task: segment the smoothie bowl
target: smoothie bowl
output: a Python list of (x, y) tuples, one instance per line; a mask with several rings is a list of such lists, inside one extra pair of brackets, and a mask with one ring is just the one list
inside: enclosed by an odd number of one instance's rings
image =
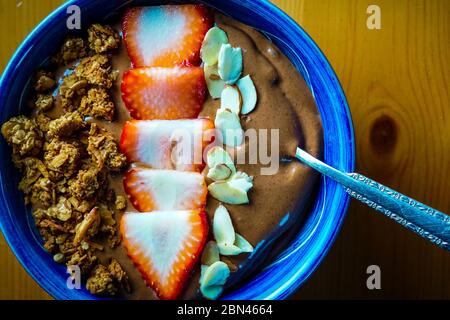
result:
[(43, 21), (21, 45), (3, 73), (0, 85), (1, 163), (0, 222), (3, 234), (19, 261), (44, 289), (57, 299), (284, 299), (299, 287), (317, 267), (331, 246), (345, 216), (349, 200), (344, 190), (291, 159), (299, 145), (336, 168), (351, 172), (354, 165), (354, 142), (350, 114), (339, 82), (322, 53), (302, 29), (279, 9), (265, 1), (203, 1), (199, 3), (148, 1), (80, 1), (69, 1)]

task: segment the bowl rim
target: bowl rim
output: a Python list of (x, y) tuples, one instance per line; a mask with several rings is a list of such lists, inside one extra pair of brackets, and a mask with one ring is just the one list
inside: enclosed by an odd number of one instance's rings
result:
[[(240, 0), (242, 6), (258, 5), (263, 9), (270, 12), (284, 23), (283, 27), (295, 33), (309, 48), (319, 62), (326, 77), (322, 79), (331, 87), (342, 108), (341, 120), (346, 122), (346, 132), (348, 143), (345, 149), (346, 153), (342, 169), (350, 172), (354, 170), (355, 164), (355, 149), (353, 125), (351, 115), (346, 98), (340, 83), (328, 60), (312, 39), (301, 26), (282, 10), (267, 0)], [(307, 280), (320, 264), (332, 246), (341, 227), (349, 206), (350, 199), (343, 189), (336, 189), (335, 197), (339, 202), (338, 212), (332, 224), (321, 237), (323, 245), (319, 247), (310, 248), (309, 263), (306, 268), (301, 268), (282, 285), (272, 292), (265, 291), (257, 294), (251, 294), (245, 292), (247, 285), (224, 297), (224, 299), (285, 299)], [(85, 2), (85, 0), (70, 0), (57, 8), (36, 26), (20, 44), (6, 66), (0, 80), (0, 89), (4, 88), (12, 80), (17, 71), (14, 67), (33, 46), (40, 34), (65, 15), (69, 6)], [(12, 234), (7, 229), (4, 221), (0, 219), (0, 229), (13, 253), (30, 276), (49, 294), (54, 298), (66, 298), (57, 287), (53, 286), (43, 277), (39, 275), (39, 270), (34, 266), (28, 263), (26, 253), (18, 249), (17, 244)], [(10, 210), (5, 199), (3, 184), (0, 177), (1, 188), (0, 199), (0, 209), (10, 214)], [(0, 90), (0, 106), (3, 107), (7, 95), (6, 90)], [(327, 178), (323, 178), (322, 182), (326, 184), (334, 183)], [(211, 0), (208, 4), (214, 6), (214, 0)], [(312, 90), (312, 84), (305, 79)], [(321, 208), (315, 208), (311, 210), (321, 210)]]

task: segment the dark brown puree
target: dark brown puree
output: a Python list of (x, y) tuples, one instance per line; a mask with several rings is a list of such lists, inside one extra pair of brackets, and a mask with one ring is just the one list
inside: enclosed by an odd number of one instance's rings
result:
[[(319, 115), (312, 96), (304, 80), (288, 59), (264, 36), (251, 28), (221, 14), (216, 14), (217, 25), (225, 30), (232, 45), (243, 49), (244, 65), (243, 75), (251, 74), (258, 92), (258, 106), (243, 122), (243, 128), (268, 129), (280, 129), (280, 155), (293, 155), (297, 146), (302, 146), (313, 155), (319, 156), (322, 148), (322, 129)], [(294, 203), (299, 203), (301, 209), (309, 202), (316, 176), (312, 171), (296, 162), (280, 164), (279, 173), (269, 176), (260, 176), (260, 169), (264, 165), (237, 165), (237, 169), (245, 172), (254, 177), (254, 188), (249, 192), (250, 204), (236, 206), (226, 205), (232, 218), (236, 231), (241, 234), (254, 246), (275, 229), (283, 217), (294, 209)], [(120, 292), (125, 299), (156, 299), (155, 294), (146, 285), (122, 246), (112, 249), (105, 245), (105, 251), (99, 254), (102, 261), (106, 264), (112, 256), (119, 261), (129, 276), (132, 293)], [(116, 104), (116, 120), (111, 123), (104, 121), (95, 121), (111, 132), (119, 139), (123, 125), (130, 117), (121, 99), (120, 81), (116, 81), (113, 91), (113, 97)], [(124, 72), (130, 68), (130, 62), (125, 48), (123, 46), (113, 58), (113, 68), (120, 71), (119, 80)], [(197, 296), (199, 272), (197, 267), (181, 298), (187, 299)], [(214, 119), (216, 111), (220, 104), (220, 100), (213, 100), (209, 95), (201, 115)], [(124, 194), (121, 175), (110, 180), (117, 194)], [(206, 210), (211, 220), (218, 204), (217, 200), (209, 197)], [(236, 265), (245, 263), (247, 255), (227, 259)], [(135, 211), (132, 205), (128, 203), (127, 212)]]

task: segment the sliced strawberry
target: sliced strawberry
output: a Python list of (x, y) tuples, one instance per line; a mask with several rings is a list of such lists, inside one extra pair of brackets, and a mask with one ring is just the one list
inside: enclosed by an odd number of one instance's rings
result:
[(193, 210), (189, 211), (158, 211), (143, 213), (127, 213), (122, 216), (120, 230), (123, 240), (123, 244), (128, 254), (148, 284), (156, 293), (161, 300), (177, 299), (181, 293), (184, 286), (204, 247), (208, 233), (208, 225), (205, 212), (201, 210)]
[(163, 68), (157, 67), (155, 68), (143, 68), (131, 69), (124, 74), (121, 88), (123, 100), (132, 117), (136, 119), (163, 119), (167, 120), (176, 119), (186, 119), (198, 117), (205, 100), (206, 86), (203, 69), (199, 67), (185, 67)]
[(161, 210), (185, 210), (200, 209), (204, 207), (206, 203), (207, 191), (206, 183), (202, 174), (194, 172), (187, 172), (171, 170), (165, 170), (141, 168), (133, 168), (126, 173), (124, 179), (124, 188), (134, 207), (141, 212)]
[(200, 62), (199, 53), (204, 37), (206, 33), (212, 25), (213, 19), (211, 14), (205, 6), (199, 5), (166, 5), (164, 6), (138, 7), (127, 10), (123, 18), (122, 25), (124, 39), (129, 55), (134, 67), (150, 66), (171, 67), (177, 65), (199, 65)]
[(125, 123), (121, 136), (120, 147), (121, 151), (126, 155), (129, 162), (137, 162), (145, 164), (155, 169), (167, 169), (185, 171), (200, 171), (204, 166), (204, 159), (203, 154), (204, 150), (214, 139), (214, 123), (209, 119), (201, 119), (177, 120), (132, 120)]

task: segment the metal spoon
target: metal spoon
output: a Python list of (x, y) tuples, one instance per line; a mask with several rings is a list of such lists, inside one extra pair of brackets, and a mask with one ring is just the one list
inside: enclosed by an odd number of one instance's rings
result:
[(357, 173), (344, 173), (318, 160), (300, 148), (296, 149), (296, 158), (305, 164), (342, 185), (347, 193), (354, 198), (364, 203), (370, 207), (382, 213), (412, 231), (439, 246), (450, 251), (450, 216), (445, 214), (408, 197), (366, 177)]

